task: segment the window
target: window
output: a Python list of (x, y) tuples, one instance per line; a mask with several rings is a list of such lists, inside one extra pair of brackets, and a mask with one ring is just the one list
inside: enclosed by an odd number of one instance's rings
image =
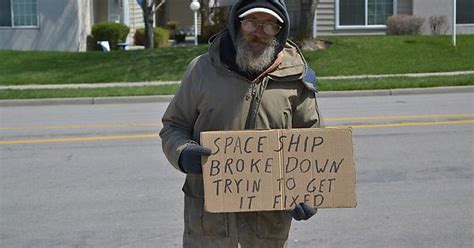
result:
[(3, 26), (10, 26), (12, 25), (11, 12), (11, 5), (10, 0), (0, 0), (0, 27)]
[(342, 25), (365, 25), (365, 0), (339, 0), (339, 14), (340, 20), (339, 24)]
[(456, 22), (458, 24), (474, 24), (474, 1), (472, 0), (457, 0), (456, 5), (456, 13), (457, 11)]
[(386, 19), (394, 13), (394, 0), (336, 0), (338, 17), (338, 26), (382, 26), (386, 24)]
[(0, 27), (27, 27), (38, 26), (37, 5), (37, 0), (0, 0)]

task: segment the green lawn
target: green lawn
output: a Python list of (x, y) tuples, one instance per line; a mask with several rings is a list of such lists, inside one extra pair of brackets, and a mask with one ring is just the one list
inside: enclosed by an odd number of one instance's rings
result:
[[(85, 52), (81, 53), (65, 52), (34, 52), (0, 51), (0, 85), (83, 83), (118, 82), (126, 82), (168, 80), (179, 80), (187, 65), (194, 57), (207, 51), (207, 45), (201, 45), (197, 47), (172, 47), (152, 50), (122, 51), (108, 53), (100, 52)], [(457, 48), (450, 46), (450, 36), (376, 36), (328, 38), (333, 44), (329, 49), (303, 53), (307, 59), (320, 76), (404, 73), (474, 70), (474, 35), (458, 36)]]
[(336, 38), (329, 39), (333, 44), (332, 48), (316, 52), (306, 52), (305, 55), (309, 63), (315, 67), (319, 76), (349, 75), (368, 74), (385, 74), (450, 71), (474, 70), (474, 35), (467, 36), (457, 36), (458, 44), (455, 48), (451, 46), (451, 36), (391, 36)]
[(117, 51), (108, 53), (102, 52), (34, 52), (0, 51), (0, 85), (43, 84), (84, 83), (117, 82), (127, 82), (169, 80), (179, 80), (187, 65), (192, 58), (206, 51), (207, 46), (199, 46), (197, 47), (173, 47), (149, 50)]
[[(101, 52), (36, 52), (0, 51), (0, 85), (45, 84), (159, 81), (174, 81), (180, 79), (188, 63), (196, 56), (206, 52), (207, 44), (194, 47), (173, 47), (150, 50), (120, 51), (107, 53)], [(474, 35), (458, 36), (457, 48), (450, 46), (450, 36), (373, 36), (328, 38), (333, 45), (328, 49), (311, 52), (304, 52), (305, 57), (320, 76), (409, 73), (424, 72), (437, 72), (474, 70)], [(474, 85), (474, 74), (445, 77), (407, 78), (402, 77), (394, 78), (348, 80), (320, 80), (318, 87), (319, 91), (360, 90)], [(175, 94), (178, 85), (147, 87), (122, 87), (91, 89), (25, 90), (0, 90), (0, 99), (17, 99), (40, 98), (123, 96)]]

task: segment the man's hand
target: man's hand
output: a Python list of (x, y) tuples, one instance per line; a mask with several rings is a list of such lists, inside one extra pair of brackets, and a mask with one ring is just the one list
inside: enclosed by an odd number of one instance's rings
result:
[(179, 165), (184, 172), (188, 173), (197, 174), (201, 174), (202, 172), (201, 156), (207, 156), (211, 155), (211, 150), (208, 148), (203, 147), (197, 144), (190, 144), (184, 148), (180, 155), (179, 162), (178, 160)]
[(291, 210), (291, 214), (294, 219), (298, 221), (303, 220), (307, 220), (317, 213), (317, 209), (315, 208), (313, 208), (302, 202), (298, 204), (297, 204), (293, 210)]

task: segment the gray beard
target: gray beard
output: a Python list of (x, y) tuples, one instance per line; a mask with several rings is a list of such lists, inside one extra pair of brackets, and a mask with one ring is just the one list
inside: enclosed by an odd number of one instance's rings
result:
[(259, 73), (264, 71), (274, 62), (276, 50), (278, 43), (276, 39), (273, 39), (267, 47), (262, 51), (255, 51), (247, 42), (243, 37), (239, 36), (237, 40), (236, 53), (236, 57), (235, 61), (240, 70), (246, 72), (255, 73)]

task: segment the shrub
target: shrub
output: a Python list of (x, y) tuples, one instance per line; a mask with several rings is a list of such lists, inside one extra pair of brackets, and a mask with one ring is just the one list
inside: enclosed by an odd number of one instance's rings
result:
[[(154, 48), (158, 48), (167, 46), (170, 34), (168, 30), (160, 27), (156, 27), (154, 30)], [(136, 30), (135, 37), (135, 44), (138, 45), (145, 45), (145, 28), (141, 28)]]
[(173, 34), (175, 32), (177, 32), (179, 25), (177, 21), (168, 21), (166, 25), (166, 28)]
[(104, 22), (95, 24), (92, 28), (92, 32), (93, 42), (95, 45), (97, 51), (101, 48), (97, 45), (97, 41), (108, 41), (110, 46), (112, 50), (118, 50), (117, 43), (125, 42), (129, 32), (129, 28), (123, 24), (110, 22)]
[(429, 22), (431, 30), (432, 35), (434, 35), (445, 34), (447, 31), (447, 17), (445, 16), (432, 16), (429, 18)]
[(421, 17), (405, 15), (401, 15), (399, 16), (392, 16), (387, 19), (387, 34), (392, 35), (416, 35), (420, 34), (424, 21), (425, 20)]

